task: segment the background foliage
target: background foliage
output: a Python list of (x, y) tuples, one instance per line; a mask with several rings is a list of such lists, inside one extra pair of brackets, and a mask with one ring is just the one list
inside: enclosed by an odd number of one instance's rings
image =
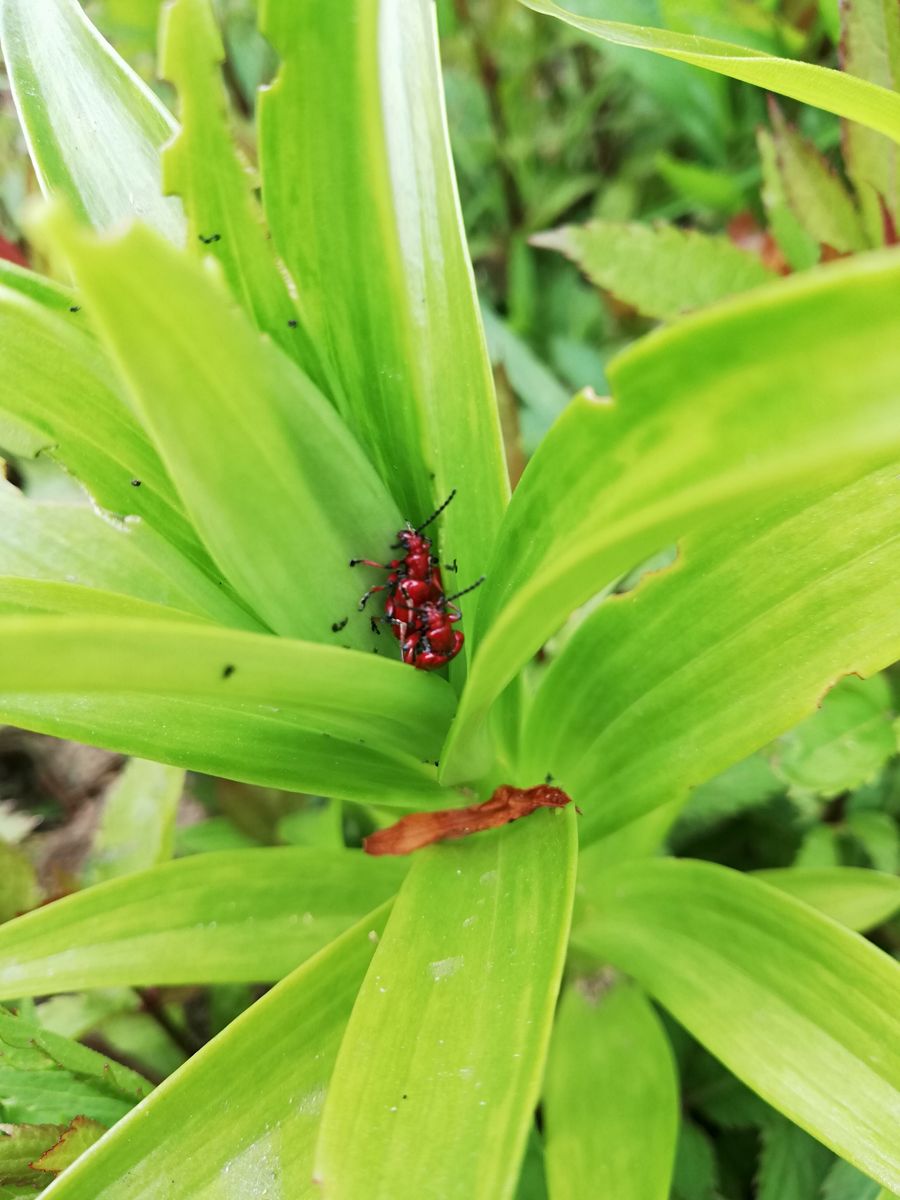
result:
[[(898, 460), (897, 262), (900, 18), (880, 2), (581, 0), (576, 16), (545, 0), (439, 0), (441, 75), (431, 52), (430, 5), (355, 0), (351, 8), (274, 0), (95, 0), (84, 8), (134, 72), (95, 38), (74, 0), (2, 0), (6, 79), (0, 116), (0, 446), (8, 468), (0, 493), (0, 977), (0, 1197), (179, 1197), (621, 1197), (625, 1200), (883, 1200), (900, 1191), (898, 988), (900, 828), (896, 531)], [(382, 555), (391, 533), (455, 489), (439, 538), (461, 581), (489, 575), (465, 607), (467, 650), (445, 680), (394, 663), (354, 610), (363, 581), (345, 568), (352, 554)], [(404, 812), (465, 803), (502, 782), (534, 785), (551, 773), (581, 807), (395, 861), (362, 856), (361, 837)], [(466, 234), (461, 238), (440, 86)], [(39, 178), (55, 204), (29, 211)]]

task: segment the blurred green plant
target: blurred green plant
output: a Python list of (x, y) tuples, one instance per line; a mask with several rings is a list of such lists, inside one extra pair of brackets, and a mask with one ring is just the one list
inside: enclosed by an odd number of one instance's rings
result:
[[(624, 1200), (711, 1193), (717, 1170), (695, 1107), (681, 1118), (674, 1072), (697, 1043), (723, 1063), (764, 1137), (764, 1187), (793, 1167), (802, 1186), (850, 1169), (898, 1191), (898, 964), (859, 934), (896, 910), (896, 880), (835, 865), (751, 876), (714, 862), (656, 857), (693, 789), (795, 729), (760, 769), (762, 797), (790, 788), (809, 828), (837, 785), (861, 795), (895, 745), (880, 683), (837, 687), (818, 716), (817, 701), (845, 675), (872, 676), (900, 656), (895, 520), (900, 452), (900, 264), (890, 248), (762, 286), (649, 335), (608, 364), (613, 400), (579, 394), (539, 443), (511, 499), (488, 357), (460, 222), (428, 2), (357, 0), (345, 6), (266, 0), (259, 21), (280, 65), (258, 108), (260, 197), (230, 134), (219, 30), (207, 0), (173, 0), (164, 11), (160, 65), (177, 92), (179, 122), (96, 33), (74, 0), (2, 0), (2, 51), (46, 205), (30, 224), (49, 261), (71, 272), (71, 288), (12, 266), (0, 273), (0, 442), (20, 459), (50, 454), (84, 485), (95, 506), (33, 500), (9, 484), (0, 489), (0, 718), (167, 765), (133, 764), (108, 805), (87, 877), (104, 880), (0, 927), (0, 996), (19, 1008), (3, 1027), (9, 1195), (34, 1194), (28, 1125), (53, 1124), (33, 1152), (62, 1144), (81, 1114), (114, 1126), (50, 1185), (58, 1200), (167, 1196), (508, 1197), (548, 1186), (551, 1198), (607, 1192)], [(185, 768), (353, 806), (373, 824), (554, 777), (579, 805), (391, 863), (342, 846), (339, 821), (293, 822), (297, 846), (202, 851), (170, 863), (173, 815)], [(78, 994), (104, 988), (112, 1012), (128, 1012), (122, 988), (278, 982), (249, 1008), (247, 992), (218, 992), (219, 1033), (130, 1111), (93, 1114), (65, 1089), (52, 1113), (24, 1111), (38, 1067), (92, 1087), (98, 1063), (71, 1039), (93, 1019)], [(395, 662), (355, 610), (364, 581), (346, 567), (351, 555), (381, 557), (404, 518), (419, 519), (456, 488), (436, 535), (442, 559), (457, 558), (461, 580), (488, 575), (465, 605), (467, 647), (445, 679)], [(729, 59), (714, 62), (864, 120), (900, 141), (900, 101), (885, 89), (756, 51)], [(26, 1031), (33, 998), (73, 992), (77, 1010), (54, 1014), (73, 1036)], [(851, 772), (837, 779), (830, 743), (865, 729)], [(632, 569), (677, 542), (678, 559), (625, 590)], [(639, 29), (631, 43), (681, 52), (682, 34)], [(887, 849), (869, 827), (866, 855), (881, 866)]]

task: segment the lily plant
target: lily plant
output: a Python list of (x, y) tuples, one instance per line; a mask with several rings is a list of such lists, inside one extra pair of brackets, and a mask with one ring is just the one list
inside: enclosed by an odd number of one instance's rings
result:
[[(896, 879), (788, 869), (758, 877), (658, 853), (689, 791), (799, 722), (845, 674), (871, 675), (900, 657), (900, 258), (889, 248), (763, 285), (658, 329), (618, 356), (609, 369), (612, 397), (578, 394), (545, 436), (511, 497), (495, 395), (457, 203), (430, 0), (261, 0), (260, 27), (280, 62), (258, 105), (258, 178), (235, 150), (220, 72), (223, 51), (209, 0), (170, 0), (163, 10), (160, 71), (179, 97), (173, 116), (89, 24), (76, 0), (2, 0), (2, 47), (23, 130), (47, 202), (27, 219), (54, 277), (0, 267), (0, 445), (19, 456), (49, 455), (82, 484), (93, 504), (47, 504), (0, 485), (0, 719), (164, 764), (363, 806), (374, 823), (486, 801), (500, 787), (530, 789), (550, 778), (575, 803), (402, 858), (375, 859), (341, 845), (230, 851), (147, 865), (8, 922), (0, 930), (0, 997), (10, 1001), (99, 987), (261, 981), (276, 985), (130, 1111), (49, 1186), (54, 1200), (308, 1196), (353, 1200), (501, 1200), (545, 1175), (549, 1197), (667, 1198), (679, 1124), (677, 1076), (662, 1007), (773, 1108), (884, 1187), (900, 1193), (900, 966), (859, 934), (897, 904)], [(387, 560), (399, 529), (418, 525), (455, 491), (430, 533), (461, 585), (487, 577), (462, 603), (465, 646), (446, 672), (416, 671), (358, 609), (359, 594), (385, 576), (350, 559)], [(531, 3), (585, 31), (705, 66), (825, 107), (900, 141), (900, 97), (874, 82), (697, 38), (573, 17), (546, 0)], [(677, 559), (624, 594), (609, 595), (615, 582), (671, 544)]]

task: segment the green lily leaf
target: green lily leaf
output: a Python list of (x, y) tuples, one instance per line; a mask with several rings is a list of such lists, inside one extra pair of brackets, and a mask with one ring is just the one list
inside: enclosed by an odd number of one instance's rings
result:
[(315, 367), (318, 355), (298, 321), (298, 312), (272, 249), (260, 209), (252, 191), (253, 181), (245, 164), (240, 159), (228, 131), (226, 96), (218, 67), (226, 55), (209, 0), (177, 0), (162, 9), (160, 74), (177, 86), (181, 103), (181, 130), (162, 155), (166, 191), (181, 196), (188, 218), (191, 242), (220, 261), (229, 286), (256, 326), (299, 362), (320, 385), (324, 382)]
[(131, 759), (105, 795), (102, 814), (85, 872), (86, 881), (95, 883), (126, 875), (164, 862), (171, 858), (174, 850), (175, 820), (185, 781), (185, 771), (146, 760)]
[[(83, 698), (93, 692), (183, 696), (209, 703), (265, 705), (276, 714), (282, 710), (302, 728), (334, 736), (375, 742), (381, 748), (403, 754), (414, 744), (422, 758), (435, 751), (453, 712), (453, 693), (446, 681), (378, 657), (311, 643), (207, 626), (130, 619), (40, 616), (0, 618), (4, 692), (11, 694), (73, 693)], [(152, 723), (152, 707), (148, 701), (147, 720)]]
[(595, 220), (583, 226), (568, 226), (531, 237), (532, 245), (561, 252), (577, 264), (592, 281), (647, 316), (667, 320), (772, 280), (773, 275), (758, 258), (737, 247), (728, 237), (670, 226)]
[(529, 9), (555, 17), (576, 28), (613, 44), (640, 48), (749, 83), (812, 105), (867, 126), (900, 142), (900, 95), (859, 78), (820, 66), (773, 56), (758, 50), (704, 37), (674, 33), (659, 29), (579, 16), (549, 0), (521, 0)]
[[(726, 301), (655, 332), (618, 357), (608, 368), (615, 399), (612, 404), (581, 395), (563, 414), (528, 465), (509, 508), (476, 615), (478, 646), (449, 744), (441, 758), (447, 782), (465, 778), (477, 758), (476, 737), (492, 700), (574, 610), (627, 570), (694, 528), (727, 523), (757, 502), (756, 494), (843, 472), (863, 455), (889, 457), (900, 443), (896, 338), (900, 338), (900, 259), (884, 251), (799, 275)], [(816, 356), (808, 353), (811, 336), (816, 336)]]
[(793, 896), (853, 930), (866, 931), (879, 925), (891, 918), (900, 908), (900, 880), (897, 876), (870, 869), (849, 867), (799, 868), (789, 868), (754, 871), (754, 877)]
[(0, 1008), (0, 1091), (3, 1113), (7, 1121), (30, 1123), (67, 1123), (75, 1116), (82, 1115), (109, 1125), (121, 1118), (151, 1090), (148, 1082), (136, 1072), (66, 1037), (50, 1032)]
[(313, 730), (304, 726), (306, 715), (289, 707), (235, 702), (216, 698), (186, 699), (163, 693), (99, 692), (86, 694), (79, 687), (71, 692), (0, 693), (0, 721), (41, 732), (248, 783), (369, 804), (413, 809), (446, 807), (449, 793), (437, 783), (435, 766), (410, 753), (395, 753), (330, 734), (322, 729), (321, 717)]
[(576, 1200), (589, 1195), (605, 1195), (622, 1200), (669, 1200), (679, 1116), (678, 1080), (671, 1049), (661, 1023), (639, 988), (608, 973), (580, 980), (566, 989), (555, 1022), (544, 1088), (543, 1105), (548, 1183), (552, 1200)]
[[(678, 562), (669, 571), (646, 579), (638, 589), (600, 605), (581, 625), (546, 674), (528, 718), (524, 738), (529, 772), (553, 773), (587, 811), (580, 832), (586, 842), (665, 804), (683, 802), (690, 788), (714, 776), (811, 714), (834, 681), (846, 674), (871, 675), (900, 656), (899, 587), (896, 570), (896, 506), (900, 490), (896, 463), (840, 487), (809, 486), (733, 518), (719, 529), (685, 537)], [(895, 747), (894, 734), (887, 716), (863, 698), (847, 720), (872, 724), (878, 758), (868, 757), (864, 776)], [(833, 723), (814, 742), (827, 750)], [(858, 770), (862, 749), (850, 769)]]
[[(257, 334), (203, 269), (139, 225), (117, 241), (101, 240), (81, 232), (59, 211), (46, 219), (47, 231), (67, 254), (112, 357), (119, 363), (134, 400), (206, 546), (237, 591), (277, 633), (334, 642), (332, 626), (354, 611), (363, 584), (347, 566), (349, 560), (370, 548), (383, 549), (401, 524), (400, 516), (373, 469), (332, 408), (299, 369)], [(341, 642), (370, 649), (373, 641), (366, 621), (357, 617), (343, 631)]]
[[(0, 526), (4, 530), (0, 546), (0, 576), (7, 577), (7, 596), (12, 600), (15, 576), (19, 581), (19, 602), (29, 602), (52, 605), (51, 590), (74, 586), (114, 596), (106, 605), (118, 603), (136, 616), (141, 602), (170, 609), (169, 619), (203, 618), (239, 628), (259, 630), (261, 625), (231, 600), (222, 587), (208, 577), (144, 523), (139, 521), (112, 522), (86, 506), (31, 501), (0, 479)], [(45, 582), (45, 588), (26, 588), (25, 581)], [(91, 605), (86, 594), (81, 606)]]
[(59, 462), (86, 487), (98, 504), (114, 513), (141, 516), (195, 562), (209, 569), (209, 560), (188, 520), (162, 463), (121, 396), (121, 390), (99, 346), (84, 325), (85, 313), (71, 300), (63, 309), (0, 285), (0, 338), (4, 367), (0, 380), (0, 440), (7, 449), (28, 455), (44, 452)]
[(305, 1200), (321, 1195), (311, 1180), (314, 1141), (332, 1066), (360, 983), (384, 923), (384, 912), (378, 911), (306, 963), (235, 1020), (103, 1138), (94, 1149), (60, 1176), (49, 1191), (55, 1200), (142, 1200), (156, 1193), (164, 1179), (167, 1200), (214, 1200), (270, 1194)]
[[(344, 932), (375, 907), (393, 897), (403, 878), (408, 863), (370, 858), (358, 852), (287, 847), (214, 852), (178, 860), (88, 888), (0, 926), (0, 997), (11, 998), (109, 987), (269, 981), (281, 979)], [(152, 909), (152, 926), (146, 919)]]
[(541, 813), (461, 845), (440, 846), (417, 855), (357, 1000), (329, 1088), (315, 1160), (315, 1173), (323, 1194), (336, 1200), (366, 1196), (368, 1200), (418, 1200), (425, 1195), (500, 1200), (513, 1196), (536, 1101), (568, 936), (575, 872), (575, 814)]
[(580, 946), (632, 975), (738, 1077), (799, 1126), (888, 1187), (900, 1188), (900, 1150), (896, 1135), (900, 1085), (900, 1019), (897, 1008), (900, 966), (872, 945), (790, 897), (750, 877), (715, 865), (685, 860), (660, 860), (626, 864), (598, 875), (589, 885), (596, 917), (576, 935)]
[(58, 282), (0, 257), (0, 287), (8, 289), (36, 302), (52, 312), (67, 312), (78, 303), (75, 292)]
[[(173, 621), (173, 611), (170, 607), (141, 600), (134, 597), (76, 584), (0, 576), (0, 615), (35, 615), (40, 614), (66, 616), (128, 617), (169, 622)], [(177, 612), (178, 621), (205, 621), (206, 619), (195, 613)]]
[(99, 35), (76, 0), (4, 0), (0, 8), (0, 39), (14, 98), (35, 169), (45, 195), (65, 197), (78, 214), (96, 227), (106, 228), (130, 216), (138, 217), (174, 242), (182, 243), (186, 234), (180, 201), (162, 196), (160, 150), (177, 128), (169, 113), (134, 72)]
[[(276, 246), (295, 279), (309, 332), (324, 353), (339, 389), (334, 400), (378, 466), (405, 516), (419, 523), (455, 488), (458, 495), (443, 517), (441, 544), (445, 556), (458, 559), (461, 584), (483, 574), (508, 490), (492, 381), (461, 224), (442, 102), (432, 3), (427, 0), (349, 0), (337, 5), (310, 0), (262, 0), (260, 27), (281, 57), (280, 73), (260, 99), (260, 147), (264, 202)], [(384, 535), (362, 545), (366, 555), (380, 560)]]

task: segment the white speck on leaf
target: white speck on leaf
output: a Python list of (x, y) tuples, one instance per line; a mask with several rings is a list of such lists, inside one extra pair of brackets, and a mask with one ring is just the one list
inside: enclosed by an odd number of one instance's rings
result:
[(428, 964), (429, 973), (434, 981), (437, 982), (450, 977), (456, 973), (463, 965), (464, 960), (462, 956), (453, 956), (445, 959), (434, 961)]

